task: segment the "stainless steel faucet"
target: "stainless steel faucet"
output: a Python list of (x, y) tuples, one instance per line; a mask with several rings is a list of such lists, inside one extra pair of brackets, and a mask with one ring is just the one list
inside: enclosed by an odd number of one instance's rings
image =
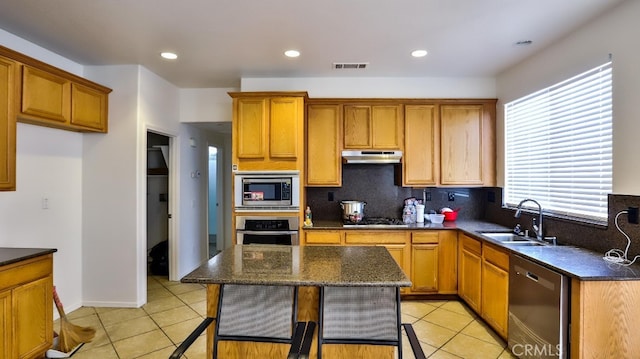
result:
[(541, 241), (545, 240), (543, 232), (543, 214), (541, 205), (535, 200), (531, 199), (524, 199), (518, 204), (516, 212), (514, 217), (519, 219), (522, 211), (522, 205), (527, 202), (531, 202), (535, 203), (538, 207), (539, 217), (537, 225), (534, 217), (533, 224), (533, 228), (536, 234), (536, 238)]

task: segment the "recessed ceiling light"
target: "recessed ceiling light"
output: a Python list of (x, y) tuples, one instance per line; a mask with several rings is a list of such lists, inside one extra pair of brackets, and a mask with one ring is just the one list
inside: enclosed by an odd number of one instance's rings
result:
[(178, 58), (177, 54), (170, 52), (163, 52), (160, 54), (162, 58), (173, 60)]
[(296, 50), (288, 50), (284, 52), (285, 56), (293, 58), (298, 57), (300, 56), (300, 52)]
[(411, 55), (414, 57), (423, 57), (427, 55), (427, 51), (425, 50), (415, 50), (411, 52)]

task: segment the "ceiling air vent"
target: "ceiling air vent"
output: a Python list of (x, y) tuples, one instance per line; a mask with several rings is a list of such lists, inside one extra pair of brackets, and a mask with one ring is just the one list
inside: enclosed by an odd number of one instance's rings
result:
[(368, 65), (368, 63), (333, 63), (333, 68), (338, 70), (347, 69), (365, 69)]

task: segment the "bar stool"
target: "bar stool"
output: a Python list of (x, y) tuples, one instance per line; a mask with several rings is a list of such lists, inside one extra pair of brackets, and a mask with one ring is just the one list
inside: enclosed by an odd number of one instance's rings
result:
[(410, 324), (401, 324), (400, 295), (399, 287), (321, 287), (319, 298), (318, 343), (318, 359), (322, 359), (322, 344), (361, 344), (397, 346), (398, 359), (402, 359), (402, 327), (404, 327), (416, 359), (426, 358), (418, 342), (414, 331)]
[(220, 288), (218, 300), (217, 318), (206, 318), (174, 352), (170, 359), (180, 358), (188, 348), (208, 326), (215, 322), (213, 350), (213, 359), (217, 358), (219, 341), (239, 341), (280, 343), (291, 344), (287, 359), (297, 359), (308, 355), (315, 326), (313, 322), (297, 322), (297, 288), (288, 286), (242, 285), (222, 284)]

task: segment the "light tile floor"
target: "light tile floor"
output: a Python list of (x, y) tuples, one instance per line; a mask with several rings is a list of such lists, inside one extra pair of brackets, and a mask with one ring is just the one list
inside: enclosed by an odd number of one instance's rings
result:
[[(91, 326), (97, 329), (95, 339), (90, 343), (85, 344), (72, 358), (79, 359), (154, 359), (158, 358), (167, 359), (175, 349), (202, 320), (206, 315), (205, 288), (198, 284), (186, 284), (168, 281), (165, 277), (153, 276), (148, 278), (148, 303), (141, 308), (103, 308), (83, 307), (68, 314), (70, 321), (74, 324), (82, 326)], [(405, 300), (402, 304), (402, 320), (412, 324), (427, 358), (468, 358), (477, 359), (488, 358), (495, 359), (514, 358), (506, 347), (505, 342), (501, 339), (463, 303), (455, 300)], [(205, 339), (202, 335), (186, 353), (186, 359), (205, 359)], [(407, 340), (403, 346), (404, 358), (414, 359)], [(56, 320), (54, 327), (57, 331), (59, 326)]]

